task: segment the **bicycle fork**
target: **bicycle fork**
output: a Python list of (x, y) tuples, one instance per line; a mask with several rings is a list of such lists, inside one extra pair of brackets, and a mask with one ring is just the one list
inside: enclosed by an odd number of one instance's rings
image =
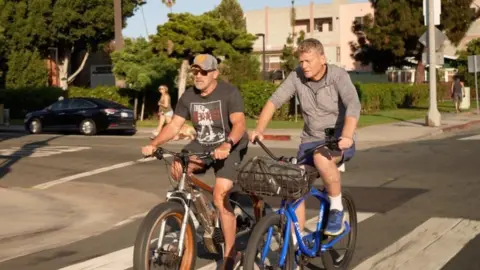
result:
[[(184, 209), (184, 213), (182, 222), (181, 227), (178, 245), (178, 256), (181, 257), (183, 256), (183, 247), (184, 247), (183, 243), (184, 241), (186, 228), (188, 221), (189, 216), (192, 215), (190, 209), (190, 203), (192, 199), (192, 194), (184, 191), (184, 184), (186, 176), (186, 172), (184, 172), (181, 178), (178, 190), (172, 191), (167, 192), (167, 201), (178, 201), (183, 205)], [(166, 221), (167, 220), (163, 219), (161, 225), (159, 235), (157, 248), (159, 249), (162, 247), (163, 241), (165, 234)]]

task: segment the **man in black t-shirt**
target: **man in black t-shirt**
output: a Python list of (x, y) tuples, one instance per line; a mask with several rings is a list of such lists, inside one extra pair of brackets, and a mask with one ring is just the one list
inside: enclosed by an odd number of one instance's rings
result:
[[(169, 141), (177, 134), (187, 119), (191, 121), (197, 133), (196, 139), (191, 141), (184, 149), (193, 152), (214, 151), (215, 162), (211, 164), (204, 160), (193, 157), (188, 169), (189, 173), (213, 167), (216, 177), (213, 196), (215, 205), (220, 215), (225, 242), (224, 266), (229, 270), (236, 261), (238, 256), (234, 248), (236, 225), (236, 220), (230, 204), (226, 198), (233, 186), (233, 181), (236, 176), (236, 164), (240, 164), (247, 150), (248, 136), (246, 129), (243, 98), (238, 90), (233, 85), (217, 80), (219, 74), (217, 59), (210, 54), (201, 54), (195, 58), (191, 68), (194, 77), (195, 87), (186, 90), (176, 106), (174, 115), (171, 121), (149, 145), (142, 148), (143, 155), (151, 155), (156, 147)], [(180, 163), (177, 161), (172, 164), (172, 175), (178, 180), (182, 173)]]

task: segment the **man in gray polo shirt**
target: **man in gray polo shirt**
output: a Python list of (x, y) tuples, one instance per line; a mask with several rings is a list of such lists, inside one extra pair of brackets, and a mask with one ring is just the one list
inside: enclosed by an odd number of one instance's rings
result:
[[(338, 66), (327, 64), (323, 46), (320, 41), (311, 38), (304, 40), (298, 47), (300, 66), (290, 74), (274, 93), (265, 105), (258, 120), (257, 128), (250, 135), (251, 142), (257, 137), (262, 141), (264, 132), (275, 111), (295, 95), (298, 99), (302, 108), (302, 114), (305, 122), (301, 137), (301, 143), (298, 153), (298, 158), (307, 150), (323, 143), (325, 136), (324, 128), (334, 128), (336, 137), (340, 139), (339, 145), (340, 151), (331, 151), (327, 149), (320, 149), (304, 160), (299, 160), (299, 164), (315, 166), (318, 170), (327, 190), (331, 204), (325, 235), (340, 235), (344, 229), (344, 216), (341, 195), (340, 173), (337, 167), (339, 163), (347, 161), (353, 157), (355, 151), (354, 136), (360, 114), (361, 106), (357, 92), (347, 72)], [(303, 231), (305, 220), (305, 204), (301, 203), (296, 211), (300, 227)]]

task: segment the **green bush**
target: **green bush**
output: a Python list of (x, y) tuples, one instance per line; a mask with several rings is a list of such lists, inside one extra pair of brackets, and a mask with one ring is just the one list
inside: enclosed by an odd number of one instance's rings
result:
[(365, 83), (367, 84), (356, 83), (355, 86), (359, 95), (362, 107), (362, 113), (368, 114), (381, 110), (403, 108), (411, 108), (417, 106), (422, 102), (428, 99), (429, 93), (428, 88), (428, 84), (411, 85), (409, 84), (385, 83)]
[[(248, 81), (240, 85), (241, 94), (244, 100), (245, 108), (245, 113), (247, 117), (254, 118), (258, 118), (265, 104), (278, 86), (272, 83), (264, 81)], [(288, 119), (288, 112), (289, 104), (287, 103), (274, 113), (273, 119), (278, 120), (284, 120)]]
[(131, 108), (131, 97), (134, 96), (133, 90), (125, 89), (119, 89), (114, 86), (101, 86), (94, 88), (90, 88), (70, 87), (68, 91), (68, 97), (84, 97), (99, 98), (109, 100), (123, 105)]
[(59, 88), (51, 87), (43, 87), (39, 88), (28, 88), (6, 89), (0, 90), (0, 103), (4, 104), (4, 108), (10, 109), (10, 118), (23, 118), (27, 112), (35, 110), (39, 110), (44, 108), (59, 99), (57, 98), (63, 94), (63, 90)]
[(87, 88), (72, 87), (66, 92), (59, 88), (52, 87), (26, 88), (6, 89), (0, 90), (0, 103), (4, 104), (4, 108), (10, 109), (10, 118), (23, 118), (26, 114), (28, 112), (42, 109), (57, 101), (60, 96), (69, 97), (92, 97), (106, 99), (126, 106), (132, 108), (131, 103), (133, 103), (131, 99), (134, 95), (133, 90), (125, 89), (118, 89), (115, 87), (110, 87), (104, 86), (91, 89)]

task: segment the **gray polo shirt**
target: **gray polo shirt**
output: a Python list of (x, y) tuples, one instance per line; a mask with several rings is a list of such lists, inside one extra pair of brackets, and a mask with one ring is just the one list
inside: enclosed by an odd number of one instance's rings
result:
[(277, 109), (296, 95), (302, 108), (302, 114), (305, 122), (301, 137), (302, 143), (312, 142), (325, 139), (324, 128), (335, 128), (337, 136), (341, 135), (346, 116), (354, 117), (358, 120), (360, 116), (361, 105), (359, 99), (358, 94), (351, 80), (349, 75), (344, 69), (337, 66), (328, 64), (325, 76), (319, 81), (309, 81), (304, 75), (300, 67), (290, 73), (289, 75), (273, 94), (270, 99)]

